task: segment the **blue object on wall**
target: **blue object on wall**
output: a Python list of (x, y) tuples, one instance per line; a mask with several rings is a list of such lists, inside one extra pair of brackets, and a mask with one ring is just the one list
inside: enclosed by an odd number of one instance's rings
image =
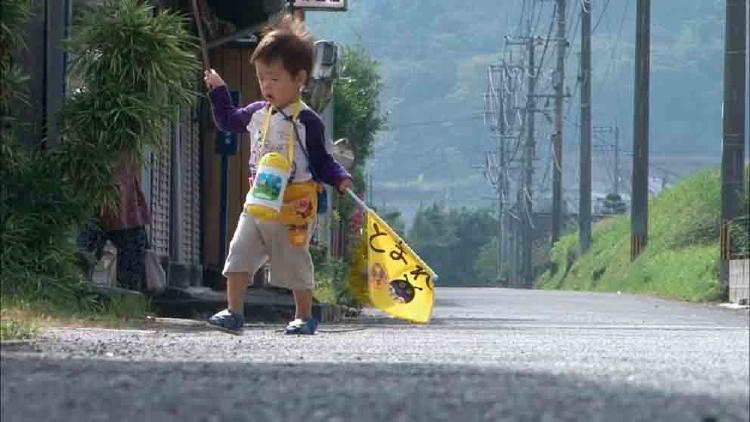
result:
[[(227, 196), (228, 174), (228, 156), (235, 155), (238, 151), (238, 147), (237, 134), (217, 130), (216, 147), (216, 152), (221, 154), (221, 175), (220, 198), (220, 209), (219, 246), (220, 260), (225, 260), (227, 237)], [(230, 91), (232, 103), (237, 106), (240, 100), (239, 95), (239, 91)]]

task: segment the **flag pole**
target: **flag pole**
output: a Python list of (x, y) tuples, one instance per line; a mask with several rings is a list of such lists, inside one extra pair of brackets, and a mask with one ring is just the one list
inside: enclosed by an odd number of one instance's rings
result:
[(206, 71), (207, 70), (211, 69), (210, 59), (209, 58), (207, 46), (200, 15), (200, 10), (196, 0), (192, 0), (191, 4), (200, 43), (203, 65)]
[(363, 210), (367, 211), (371, 211), (369, 206), (354, 193), (351, 189), (347, 188), (346, 191), (350, 196)]

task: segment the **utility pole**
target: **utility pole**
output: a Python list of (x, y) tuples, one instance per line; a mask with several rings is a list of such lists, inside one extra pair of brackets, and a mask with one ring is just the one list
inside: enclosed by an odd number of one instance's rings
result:
[(614, 131), (614, 174), (613, 193), (619, 195), (620, 188), (619, 181), (620, 177), (619, 162), (619, 150), (620, 152), (619, 143), (619, 126), (616, 122)]
[(522, 189), (520, 186), (516, 194), (516, 204), (515, 211), (517, 216), (513, 231), (515, 251), (514, 252), (514, 287), (523, 287), (525, 282), (523, 271), (523, 260), (524, 252), (523, 248), (524, 228), (524, 223), (525, 217), (523, 214), (523, 194)]
[(580, 151), (579, 212), (579, 244), (581, 253), (585, 252), (590, 248), (591, 240), (591, 5), (591, 0), (582, 0), (581, 5), (581, 41), (581, 52), (580, 115), (580, 132), (581, 136)]
[(497, 279), (499, 280), (502, 274), (503, 260), (503, 243), (505, 235), (503, 228), (503, 217), (505, 212), (504, 207), (504, 187), (505, 183), (504, 176), (505, 155), (504, 146), (504, 141), (501, 134), (498, 134), (496, 140), (497, 144), (496, 146), (500, 167), (498, 173), (498, 185), (496, 188), (496, 205), (497, 203), (496, 230), (497, 244), (496, 257)]
[(537, 77), (535, 67), (535, 40), (531, 35), (531, 17), (528, 22), (529, 29), (527, 40), (528, 57), (527, 74), (527, 106), (526, 110), (527, 126), (527, 136), (523, 151), (523, 158), (524, 174), (521, 189), (521, 213), (520, 217), (522, 224), (521, 247), (521, 277), (522, 287), (531, 288), (533, 283), (532, 254), (533, 215), (532, 198), (533, 166), (535, 147), (534, 131), (536, 107), (535, 94), (535, 87)]
[(502, 227), (504, 235), (502, 239), (503, 243), (502, 255), (501, 257), (506, 277), (506, 283), (512, 281), (514, 276), (512, 263), (511, 259), (513, 247), (512, 240), (511, 224), (510, 219), (511, 221), (510, 213), (506, 212), (503, 216)]
[(513, 208), (511, 205), (511, 212), (506, 214), (506, 227), (508, 231), (507, 241), (508, 247), (506, 254), (507, 255), (508, 273), (508, 286), (516, 286), (517, 274), (517, 260), (516, 256), (517, 252), (517, 248), (514, 230), (516, 226), (513, 221)]
[(650, 54), (650, 0), (637, 0), (636, 19), (635, 69), (634, 98), (633, 146), (631, 212), (631, 260), (635, 260), (646, 247), (648, 240), (648, 183), (649, 161), (649, 106)]
[(504, 229), (505, 197), (508, 182), (506, 176), (507, 166), (509, 165), (506, 155), (505, 141), (514, 137), (508, 136), (509, 126), (506, 120), (506, 109), (509, 105), (505, 94), (510, 88), (507, 83), (508, 67), (505, 61), (496, 64), (490, 65), (488, 69), (488, 90), (485, 94), (485, 124), (489, 125), (495, 141), (495, 152), (486, 152), (486, 161), (484, 167), (484, 176), (495, 190), (496, 212), (496, 240), (497, 244), (496, 257), (496, 273), (498, 280), (502, 274), (503, 266), (504, 244), (507, 236)]
[[(489, 89), (484, 95), (485, 103), (485, 123), (490, 127), (495, 144), (493, 150), (485, 153), (484, 176), (495, 190), (495, 198), (497, 213), (496, 237), (497, 241), (496, 268), (498, 277), (507, 274), (513, 281), (514, 285), (520, 285), (518, 274), (521, 264), (514, 260), (519, 259), (519, 245), (523, 237), (519, 230), (521, 223), (519, 209), (520, 205), (511, 206), (509, 201), (510, 179), (509, 174), (513, 170), (512, 163), (518, 160), (516, 153), (521, 150), (521, 138), (522, 128), (520, 122), (522, 117), (521, 110), (526, 109), (526, 103), (521, 104), (517, 91), (526, 70), (524, 65), (510, 63), (502, 60), (496, 64), (490, 65), (488, 71)], [(528, 36), (516, 41), (506, 40), (506, 45), (528, 45)], [(519, 181), (517, 186), (521, 187), (523, 182)], [(519, 187), (518, 197), (522, 198)], [(523, 178), (523, 168), (521, 172)]]
[(746, 0), (727, 0), (726, 5), (723, 92), (721, 191), (721, 265), (720, 274), (726, 296), (728, 284), (728, 262), (731, 258), (730, 241), (730, 223), (740, 212), (742, 194), (744, 190), (744, 167), (745, 129), (744, 125), (746, 102), (746, 70), (747, 10)]
[[(526, 49), (526, 62), (522, 64), (505, 64), (506, 73), (511, 71), (512, 75), (507, 77), (508, 88), (503, 91), (509, 98), (507, 107), (512, 113), (523, 112), (506, 119), (509, 123), (505, 138), (517, 140), (515, 145), (508, 145), (504, 152), (506, 167), (510, 171), (510, 163), (516, 160), (516, 153), (520, 152), (520, 167), (517, 180), (513, 185), (515, 204), (509, 207), (505, 203), (504, 208), (506, 216), (506, 227), (510, 243), (505, 254), (509, 261), (513, 285), (519, 287), (532, 288), (534, 276), (532, 255), (533, 251), (534, 220), (533, 205), (533, 177), (535, 154), (535, 118), (538, 111), (536, 107), (536, 97), (551, 97), (555, 95), (536, 95), (536, 84), (539, 76), (535, 56), (535, 48), (542, 40), (532, 35), (532, 23), (533, 17), (531, 13), (526, 18), (526, 35), (518, 37), (506, 37), (506, 46), (520, 46)], [(523, 84), (522, 80), (525, 72), (526, 88), (525, 99), (517, 98), (514, 92), (515, 87)], [(510, 190), (510, 179), (504, 175), (505, 189)], [(521, 122), (520, 127), (513, 127), (516, 121)], [(503, 198), (508, 198), (512, 195), (504, 194)]]
[(565, 53), (567, 42), (565, 38), (565, 30), (566, 0), (557, 0), (557, 59), (556, 70), (553, 77), (553, 81), (555, 94), (555, 108), (553, 142), (553, 192), (552, 215), (552, 228), (551, 243), (554, 244), (560, 237), (562, 218), (562, 163), (563, 123), (563, 104), (565, 72), (564, 73)]
[(505, 222), (505, 217), (507, 213), (506, 206), (509, 180), (506, 175), (507, 168), (510, 164), (507, 156), (505, 141), (514, 138), (501, 134), (498, 138), (497, 151), (499, 158), (500, 166), (498, 170), (497, 203), (498, 208), (497, 223), (497, 274), (498, 280), (501, 278), (506, 261), (507, 249), (506, 245), (508, 241), (507, 226)]

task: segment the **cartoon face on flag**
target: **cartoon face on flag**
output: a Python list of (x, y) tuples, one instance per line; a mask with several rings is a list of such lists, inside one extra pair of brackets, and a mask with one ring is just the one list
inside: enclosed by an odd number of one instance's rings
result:
[(417, 322), (429, 322), (434, 300), (434, 283), (437, 276), (385, 222), (372, 211), (367, 210), (363, 235), (355, 259), (355, 267), (352, 276), (352, 291), (359, 300), (396, 317)]

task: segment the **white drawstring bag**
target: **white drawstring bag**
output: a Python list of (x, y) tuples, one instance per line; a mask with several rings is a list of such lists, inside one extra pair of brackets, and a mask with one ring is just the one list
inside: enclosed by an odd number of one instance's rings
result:
[(144, 253), (145, 255), (146, 288), (149, 292), (157, 294), (163, 292), (166, 287), (166, 274), (160, 262), (158, 255), (151, 249), (146, 249)]
[(117, 280), (117, 250), (111, 241), (107, 241), (102, 250), (102, 256), (96, 264), (91, 274), (91, 280), (96, 286), (107, 287), (115, 287), (118, 285)]

